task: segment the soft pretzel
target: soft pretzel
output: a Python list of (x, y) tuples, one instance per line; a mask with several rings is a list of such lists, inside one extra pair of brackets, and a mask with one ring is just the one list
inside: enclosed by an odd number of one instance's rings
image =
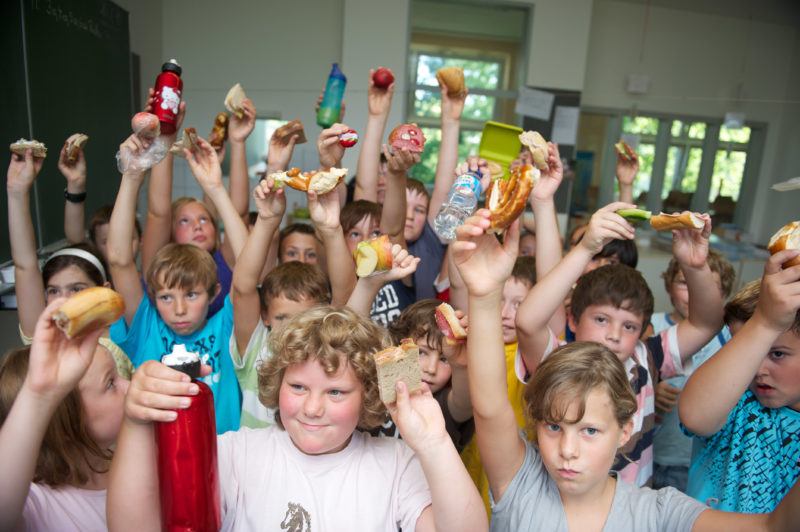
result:
[(526, 164), (517, 167), (512, 171), (509, 180), (497, 179), (490, 184), (486, 196), (486, 203), (491, 213), (489, 232), (497, 233), (501, 232), (511, 224), (525, 209), (530, 191), (540, 174), (539, 170), (532, 165)]
[(214, 148), (219, 149), (223, 147), (228, 137), (228, 114), (223, 112), (218, 114), (215, 119), (209, 138), (209, 142)]
[[(796, 249), (800, 248), (800, 221), (794, 221), (785, 225), (772, 236), (769, 242), (768, 249), (771, 254), (774, 254), (785, 249)], [(800, 255), (782, 265), (786, 268), (793, 266), (800, 265)]]

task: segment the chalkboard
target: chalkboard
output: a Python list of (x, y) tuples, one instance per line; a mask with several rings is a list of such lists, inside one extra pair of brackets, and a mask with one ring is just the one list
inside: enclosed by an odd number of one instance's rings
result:
[[(115, 158), (119, 145), (130, 133), (130, 119), (133, 113), (128, 13), (109, 0), (14, 0), (2, 2), (4, 52), (0, 64), (7, 78), (0, 86), (0, 96), (7, 110), (0, 126), (4, 141), (9, 144), (20, 137), (34, 138), (46, 144), (49, 152), (32, 192), (32, 214), (40, 247), (63, 239), (64, 190), (66, 182), (57, 167), (58, 154), (66, 138), (77, 131), (90, 136), (85, 151), (87, 162), (87, 196), (85, 211), (87, 218), (96, 208), (114, 201), (120, 180)], [(1, 201), (2, 219), (0, 233), (0, 262), (10, 258), (6, 201)], [(7, 163), (11, 155), (9, 150), (3, 160)]]

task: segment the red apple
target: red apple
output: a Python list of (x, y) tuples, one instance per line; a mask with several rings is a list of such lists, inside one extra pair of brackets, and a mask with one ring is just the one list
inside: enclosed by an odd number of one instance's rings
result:
[(373, 77), (373, 81), (376, 87), (381, 88), (388, 88), (390, 84), (394, 81), (394, 77), (392, 73), (389, 69), (381, 67), (375, 71)]

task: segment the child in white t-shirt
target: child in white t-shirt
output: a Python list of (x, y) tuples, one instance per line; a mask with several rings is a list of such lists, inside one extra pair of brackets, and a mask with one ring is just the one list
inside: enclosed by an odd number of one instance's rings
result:
[[(389, 344), (385, 330), (348, 309), (320, 306), (295, 315), (269, 339), (273, 356), (259, 369), (259, 391), (263, 405), (276, 409), (276, 426), (255, 430), (244, 429), (218, 437), (222, 528), (278, 530), (292, 523), (332, 530), (480, 530), (488, 527), (479, 496), (445, 430), (440, 408), (428, 390), (410, 396), (402, 383), (397, 383), (398, 401), (388, 407), (404, 439), (372, 438), (356, 429), (376, 427), (386, 415), (380, 399), (373, 355)], [(196, 386), (175, 371), (151, 360), (138, 369), (126, 400), (126, 414), (112, 465), (108, 504), (109, 525), (115, 529), (148, 530), (160, 528), (157, 470), (153, 422), (174, 419), (186, 396), (196, 392)]]

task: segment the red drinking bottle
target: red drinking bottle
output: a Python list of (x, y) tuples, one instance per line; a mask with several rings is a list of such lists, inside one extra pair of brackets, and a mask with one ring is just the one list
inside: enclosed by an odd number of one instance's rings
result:
[(207, 384), (197, 380), (200, 370), (199, 356), (195, 353), (189, 353), (182, 344), (176, 344), (171, 355), (165, 355), (162, 359), (163, 363), (192, 377), (192, 381), (199, 386), (199, 393), (191, 398), (191, 407), (177, 411), (178, 417), (173, 422), (156, 422), (156, 437), (158, 452), (158, 467), (162, 530), (172, 532), (217, 532), (221, 526), (216, 429), (213, 395)]
[(161, 133), (170, 134), (175, 132), (178, 110), (182, 94), (183, 83), (180, 77), (182, 69), (174, 58), (162, 65), (162, 71), (156, 79), (154, 90), (153, 113), (159, 118), (161, 127)]

